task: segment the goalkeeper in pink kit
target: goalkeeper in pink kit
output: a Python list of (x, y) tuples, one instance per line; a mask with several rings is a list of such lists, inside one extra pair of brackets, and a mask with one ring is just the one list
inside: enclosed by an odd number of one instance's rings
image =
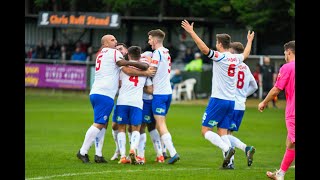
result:
[(280, 91), (285, 90), (286, 102), (285, 116), (287, 132), (286, 149), (284, 156), (281, 163), (280, 169), (274, 172), (267, 171), (266, 175), (271, 179), (278, 180), (283, 180), (286, 172), (291, 164), (295, 158), (295, 41), (290, 41), (284, 45), (284, 51), (286, 64), (285, 64), (280, 68), (278, 76), (275, 84), (273, 88), (269, 92), (265, 99), (258, 105), (258, 110), (262, 112), (267, 105), (269, 101), (270, 101), (280, 93)]

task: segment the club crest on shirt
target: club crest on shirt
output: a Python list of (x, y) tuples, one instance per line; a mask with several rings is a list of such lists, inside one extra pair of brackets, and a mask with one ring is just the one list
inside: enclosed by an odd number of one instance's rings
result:
[(235, 123), (232, 123), (230, 127), (230, 129), (233, 129), (237, 127)]
[(156, 108), (156, 112), (158, 113), (162, 113), (166, 111), (162, 108)]
[(122, 117), (118, 116), (117, 117), (117, 121), (122, 121)]
[(217, 58), (218, 58), (218, 52), (216, 51), (214, 51), (214, 57)]
[(210, 120), (208, 123), (209, 125), (214, 126), (218, 124), (219, 123), (214, 120)]
[(149, 121), (150, 120), (150, 116), (146, 115), (144, 116), (144, 120)]

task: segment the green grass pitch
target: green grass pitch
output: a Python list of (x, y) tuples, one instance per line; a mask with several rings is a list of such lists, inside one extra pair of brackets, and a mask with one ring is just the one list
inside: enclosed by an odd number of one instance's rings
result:
[[(252, 166), (248, 167), (244, 152), (236, 148), (234, 170), (223, 170), (219, 169), (222, 164), (223, 159), (221, 150), (202, 137), (201, 132), (201, 126), (202, 116), (206, 107), (207, 100), (202, 99), (203, 103), (196, 102), (183, 104), (172, 104), (167, 117), (167, 126), (172, 136), (175, 148), (182, 159), (173, 165), (165, 163), (161, 164), (154, 162), (156, 156), (147, 131), (146, 161), (145, 165), (118, 164), (117, 161), (109, 161), (115, 150), (115, 144), (112, 137), (110, 120), (106, 133), (103, 150), (103, 154), (108, 161), (108, 164), (97, 164), (93, 162), (94, 152), (93, 145), (88, 153), (92, 164), (84, 164), (75, 156), (82, 144), (86, 131), (93, 122), (93, 111), (89, 99), (88, 93), (67, 91), (59, 92), (52, 90), (32, 90), (26, 89), (25, 94), (25, 178), (29, 180), (42, 179), (75, 179), (79, 180), (118, 179), (194, 179), (247, 180), (268, 179), (265, 174), (268, 170), (274, 171), (279, 168), (285, 149), (286, 130), (284, 119), (284, 101), (279, 99), (279, 109), (268, 108), (261, 114), (257, 109), (258, 100), (248, 100), (248, 106), (240, 130), (234, 134), (248, 145), (253, 145), (257, 148)], [(295, 168), (290, 168), (286, 175), (285, 180), (295, 179)]]

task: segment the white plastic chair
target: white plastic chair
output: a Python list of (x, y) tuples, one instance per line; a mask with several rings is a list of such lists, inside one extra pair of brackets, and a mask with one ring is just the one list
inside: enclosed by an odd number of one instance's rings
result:
[(176, 95), (175, 100), (176, 98), (179, 102), (181, 99), (182, 95), (186, 94), (186, 98), (187, 100), (191, 100), (196, 98), (194, 90), (194, 87), (196, 83), (196, 79), (194, 78), (189, 78), (178, 84), (176, 84)]

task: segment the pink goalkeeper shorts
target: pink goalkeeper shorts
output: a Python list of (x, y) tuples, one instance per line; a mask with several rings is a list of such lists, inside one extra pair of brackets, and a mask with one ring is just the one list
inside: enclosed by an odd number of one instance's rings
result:
[(286, 119), (286, 122), (287, 134), (288, 132), (287, 137), (292, 143), (295, 143), (295, 119)]

